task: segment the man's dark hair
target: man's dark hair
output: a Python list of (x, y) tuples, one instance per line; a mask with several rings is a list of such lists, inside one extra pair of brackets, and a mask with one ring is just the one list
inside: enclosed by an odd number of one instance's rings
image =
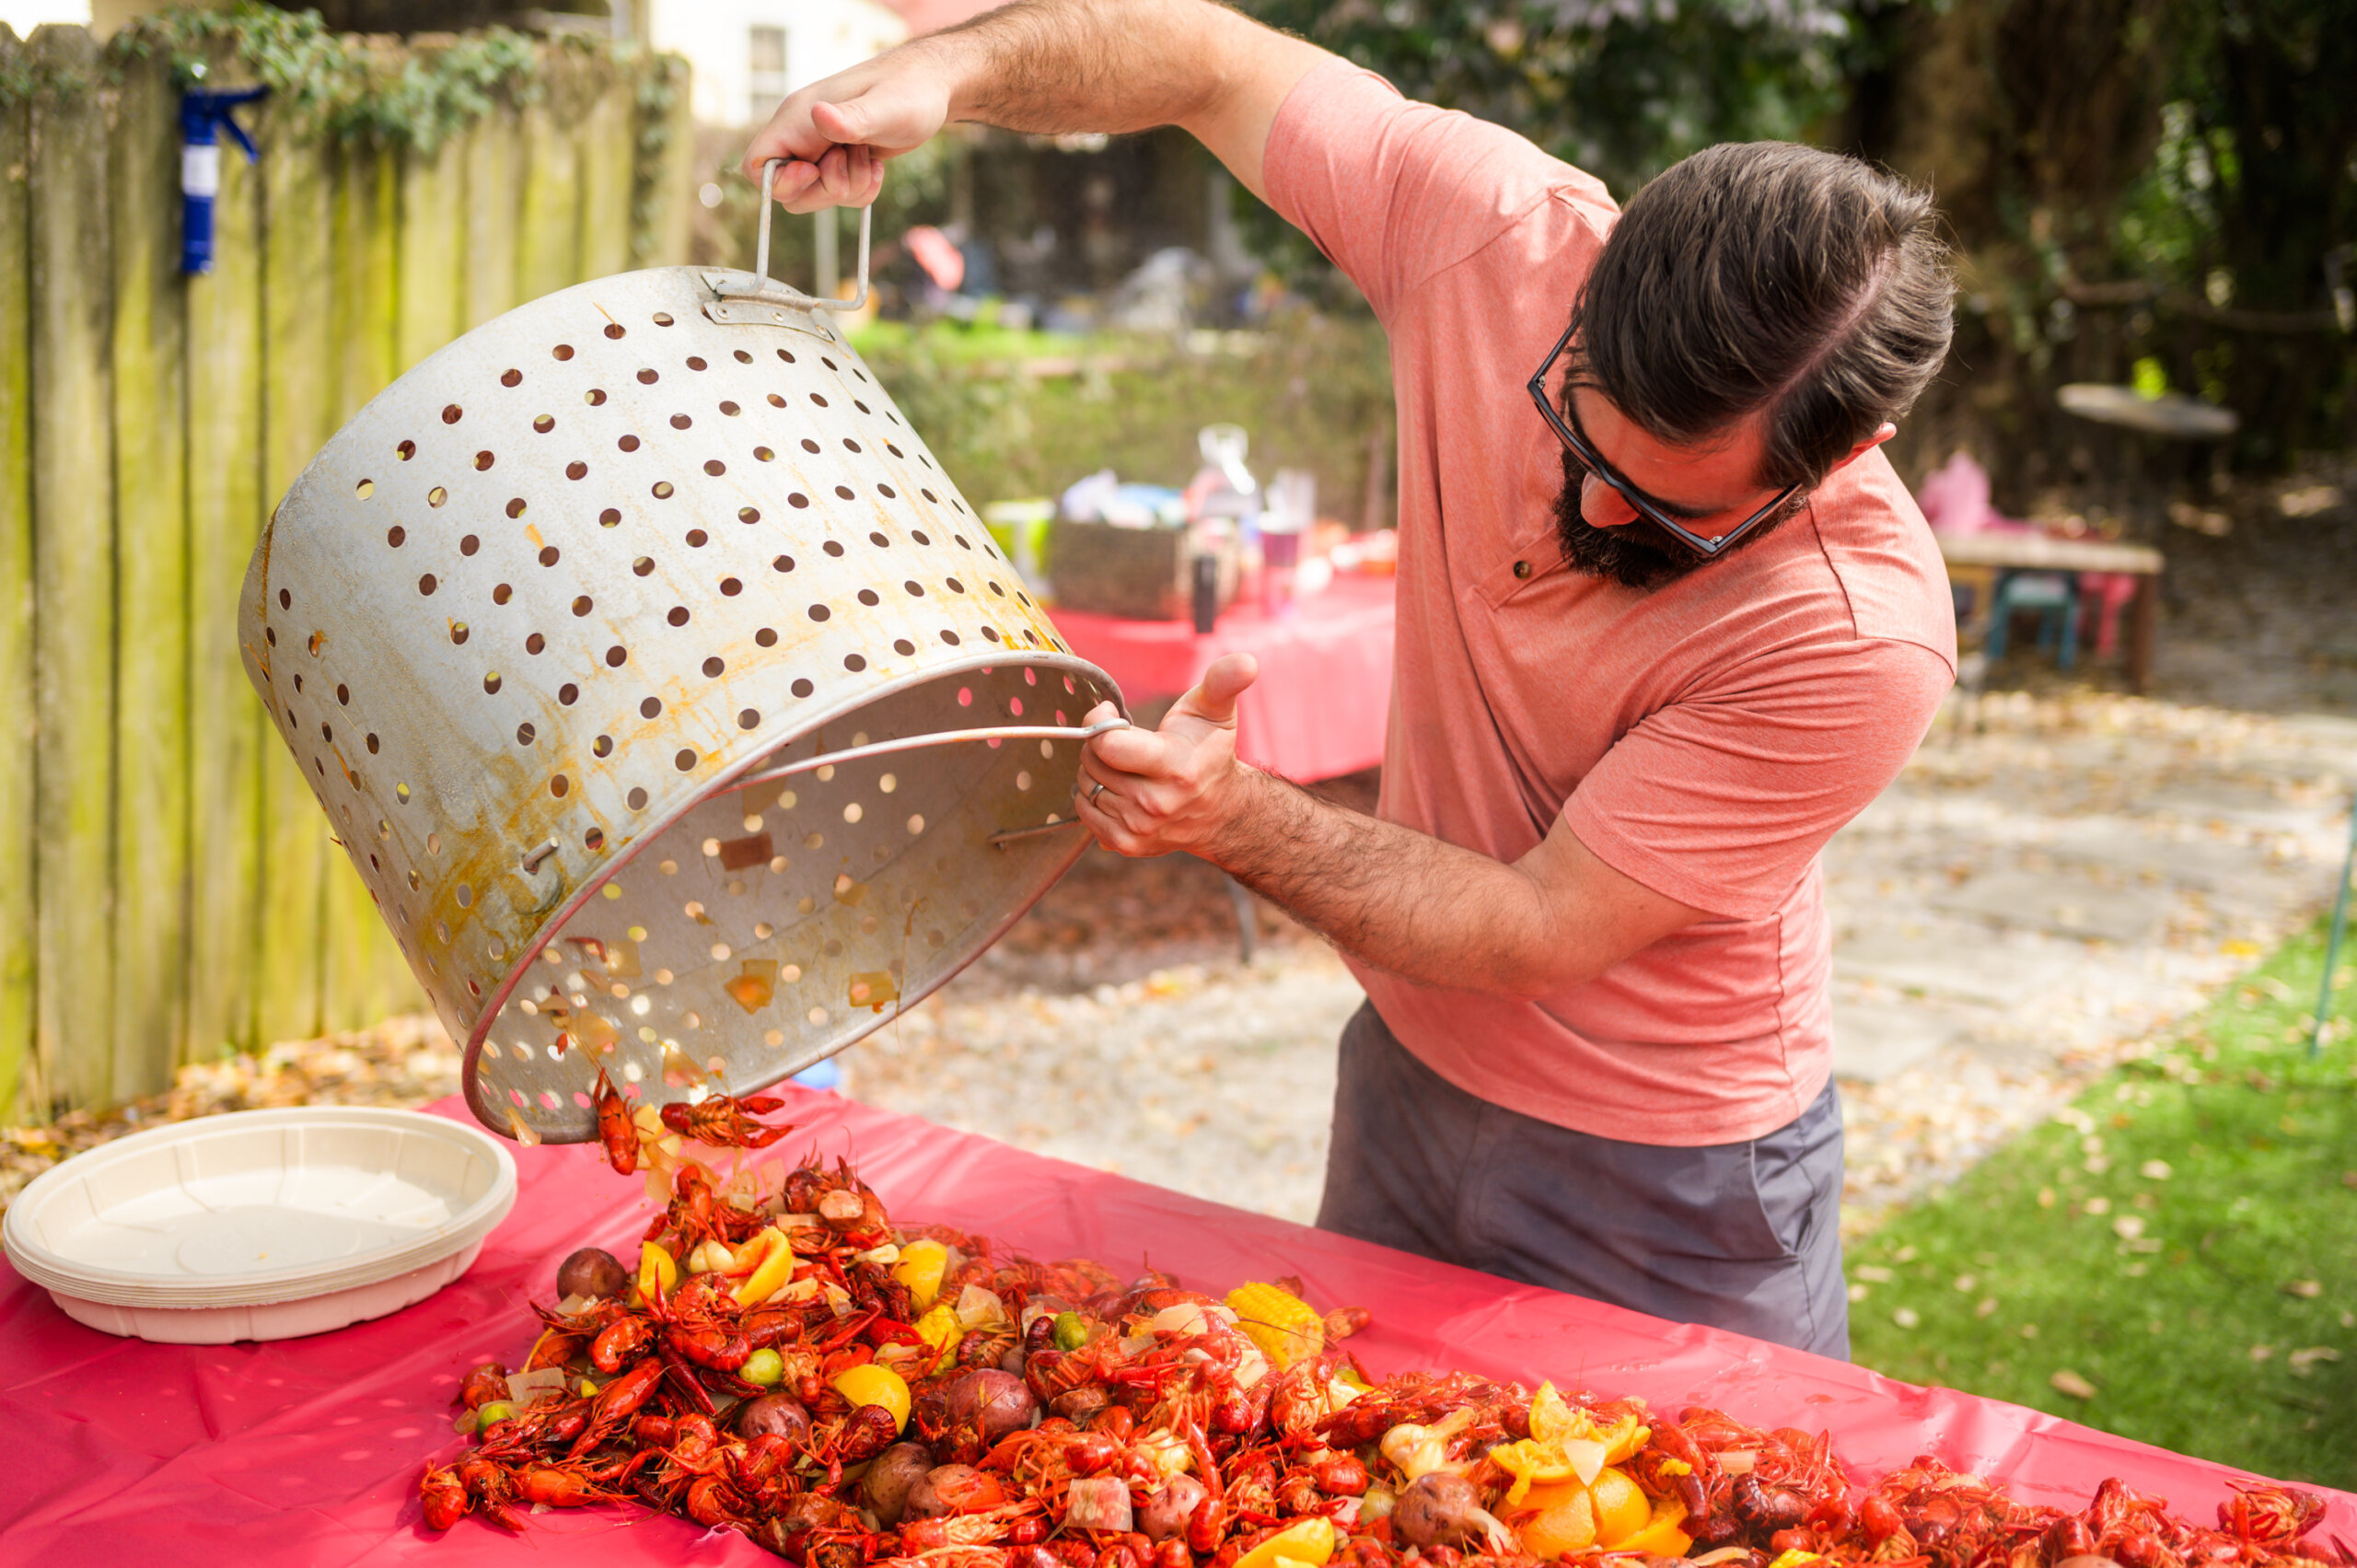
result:
[(1857, 444), (1908, 410), (1942, 364), (1951, 339), (1954, 283), (1930, 194), (1852, 158), (1788, 143), (1724, 145), (1689, 156), (1639, 191), (1616, 223), (1575, 306), (1573, 382), (1593, 388), (1651, 436), (1677, 445), (1698, 443), (1758, 410), (1765, 412), (1762, 487), (1815, 486)]

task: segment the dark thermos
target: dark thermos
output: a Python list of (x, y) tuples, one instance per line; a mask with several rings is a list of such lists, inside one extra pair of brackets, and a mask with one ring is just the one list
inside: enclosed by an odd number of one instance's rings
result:
[(1215, 554), (1201, 553), (1192, 557), (1192, 615), (1194, 630), (1199, 635), (1213, 631), (1217, 614), (1219, 562)]

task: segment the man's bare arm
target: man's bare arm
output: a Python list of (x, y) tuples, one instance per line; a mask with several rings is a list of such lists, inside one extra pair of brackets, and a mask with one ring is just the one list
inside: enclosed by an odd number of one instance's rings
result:
[(1424, 985), (1514, 996), (1550, 996), (1584, 983), (1649, 944), (1710, 915), (1643, 888), (1595, 855), (1560, 819), (1538, 846), (1510, 865), (1319, 799), (1282, 780), (1236, 762), (1233, 750), (1235, 700), (1253, 678), (1252, 660), (1232, 656), (1214, 664), (1200, 686), (1175, 705), (1158, 732), (1118, 731), (1087, 743), (1079, 794), (1083, 819), (1108, 846), (1132, 855), (1187, 850), (1213, 862), (1364, 961)]
[(916, 40), (789, 96), (748, 147), (742, 168), (755, 180), (769, 157), (790, 159), (778, 175), (775, 193), (795, 212), (871, 202), (880, 185), (882, 162), (921, 144), (951, 121), (972, 121), (1028, 134), (1125, 133), (1172, 123), (1195, 134), (1255, 193), (1264, 195), (1260, 157), (1276, 111), (1298, 79), (1328, 55), (1208, 0), (1018, 0), (951, 29)]

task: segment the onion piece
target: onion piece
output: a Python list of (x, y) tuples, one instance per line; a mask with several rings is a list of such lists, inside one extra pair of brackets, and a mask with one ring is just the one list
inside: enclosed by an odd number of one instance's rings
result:
[(969, 1283), (962, 1288), (953, 1309), (961, 1328), (969, 1331), (1006, 1319), (1007, 1316), (1003, 1300), (993, 1292), (984, 1287)]
[(1096, 1477), (1073, 1480), (1069, 1484), (1064, 1526), (1071, 1529), (1106, 1530), (1127, 1533), (1133, 1527), (1133, 1515), (1128, 1481), (1120, 1477)]
[(1179, 1335), (1197, 1335), (1207, 1331), (1206, 1310), (1201, 1304), (1180, 1303), (1162, 1309), (1155, 1314), (1144, 1326), (1145, 1331)]
[(1716, 1458), (1722, 1472), (1729, 1477), (1752, 1473), (1757, 1460), (1757, 1453), (1749, 1450), (1729, 1450), (1717, 1453)]
[(1165, 1481), (1190, 1470), (1194, 1466), (1194, 1458), (1184, 1439), (1165, 1426), (1137, 1434), (1132, 1443), (1132, 1452), (1147, 1456)]
[(520, 1408), (563, 1398), (570, 1379), (565, 1370), (559, 1366), (510, 1374), (507, 1380), (511, 1401)]

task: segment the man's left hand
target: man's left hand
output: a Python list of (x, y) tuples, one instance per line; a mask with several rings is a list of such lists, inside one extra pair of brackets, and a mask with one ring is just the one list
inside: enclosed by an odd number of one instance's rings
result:
[[(1230, 836), (1254, 774), (1235, 758), (1236, 701), (1258, 676), (1257, 661), (1249, 655), (1225, 655), (1209, 666), (1201, 682), (1174, 703), (1157, 731), (1118, 730), (1093, 738), (1085, 748), (1075, 796), (1082, 820), (1104, 845), (1128, 856), (1144, 856), (1188, 850), (1216, 861), (1219, 842)], [(1092, 725), (1116, 715), (1110, 704), (1099, 704), (1084, 721)]]

